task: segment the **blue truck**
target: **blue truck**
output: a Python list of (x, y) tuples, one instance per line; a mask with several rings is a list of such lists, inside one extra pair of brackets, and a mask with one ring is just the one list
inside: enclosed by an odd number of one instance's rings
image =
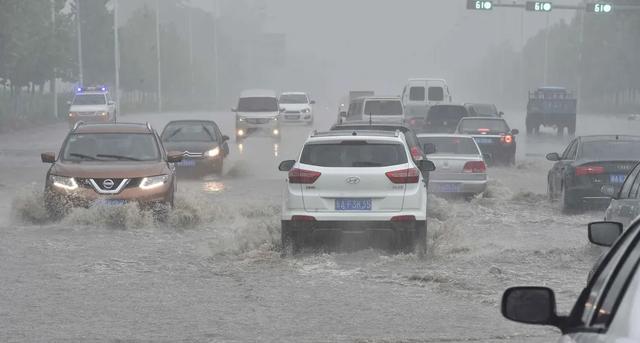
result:
[(541, 87), (537, 89), (529, 92), (529, 98), (527, 106), (526, 127), (527, 134), (539, 134), (541, 127), (552, 127), (556, 129), (558, 136), (562, 136), (566, 127), (569, 135), (574, 135), (576, 130), (576, 120), (577, 100), (573, 94), (564, 87)]

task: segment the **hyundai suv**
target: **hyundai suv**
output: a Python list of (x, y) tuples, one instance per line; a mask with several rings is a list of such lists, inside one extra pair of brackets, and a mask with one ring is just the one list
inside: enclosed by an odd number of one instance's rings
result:
[(158, 134), (147, 124), (86, 124), (78, 123), (68, 134), (57, 157), (53, 152), (41, 154), (42, 162), (51, 164), (45, 180), (45, 207), (53, 218), (61, 217), (74, 207), (89, 207), (95, 205), (118, 205), (136, 201), (143, 208), (152, 209), (157, 214), (166, 213), (167, 209), (173, 206), (174, 194), (176, 190), (175, 163), (183, 159), (181, 154), (166, 154)]
[(426, 224), (427, 190), (421, 171), (426, 172), (436, 169), (432, 162), (425, 160), (414, 162), (402, 132), (370, 131), (333, 131), (325, 133), (314, 133), (306, 140), (297, 162), (293, 160), (283, 161), (278, 169), (288, 172), (284, 194), (282, 213), (282, 234), (283, 254), (294, 253), (312, 240), (316, 234), (333, 233), (339, 236), (350, 234), (364, 234), (371, 235), (376, 232), (391, 234), (394, 250), (415, 251), (422, 256), (426, 251)]

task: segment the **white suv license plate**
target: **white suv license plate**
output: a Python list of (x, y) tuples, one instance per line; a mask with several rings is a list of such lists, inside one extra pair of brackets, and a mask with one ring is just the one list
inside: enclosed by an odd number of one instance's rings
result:
[(372, 211), (372, 199), (362, 199), (364, 198), (356, 199), (343, 198), (335, 200), (335, 211)]

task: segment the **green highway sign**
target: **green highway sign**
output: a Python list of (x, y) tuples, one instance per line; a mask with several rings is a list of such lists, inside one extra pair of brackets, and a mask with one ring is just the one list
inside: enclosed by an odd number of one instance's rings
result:
[(546, 1), (527, 1), (526, 4), (526, 10), (528, 11), (545, 12), (549, 12), (551, 11), (553, 7), (552, 2)]
[(492, 10), (494, 6), (493, 5), (493, 1), (483, 0), (468, 0), (467, 3), (467, 9), (476, 10)]

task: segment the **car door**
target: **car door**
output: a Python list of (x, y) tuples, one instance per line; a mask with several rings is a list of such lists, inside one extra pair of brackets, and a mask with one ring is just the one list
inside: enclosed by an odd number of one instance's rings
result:
[(570, 164), (575, 160), (577, 150), (578, 140), (574, 139), (568, 146), (560, 157), (560, 161), (555, 162), (551, 170), (550, 171), (549, 180), (554, 193), (555, 195), (560, 194), (564, 180), (565, 171)]
[(638, 175), (640, 171), (640, 164), (637, 164), (631, 172), (623, 184), (618, 196), (613, 198), (605, 214), (605, 219), (609, 221), (614, 221), (622, 223), (625, 227), (640, 214), (640, 179)]
[[(628, 229), (607, 253), (590, 280), (586, 288), (584, 288), (567, 321), (568, 327), (564, 330), (566, 334), (561, 342), (612, 342), (621, 337), (623, 342), (631, 330), (630, 319), (633, 306), (621, 306), (623, 301), (632, 302), (632, 298), (637, 295), (637, 287), (628, 287), (633, 282), (637, 285), (639, 276), (638, 267), (640, 263), (640, 238), (639, 231), (640, 223), (636, 222), (632, 228)], [(627, 295), (627, 291), (633, 293)]]

